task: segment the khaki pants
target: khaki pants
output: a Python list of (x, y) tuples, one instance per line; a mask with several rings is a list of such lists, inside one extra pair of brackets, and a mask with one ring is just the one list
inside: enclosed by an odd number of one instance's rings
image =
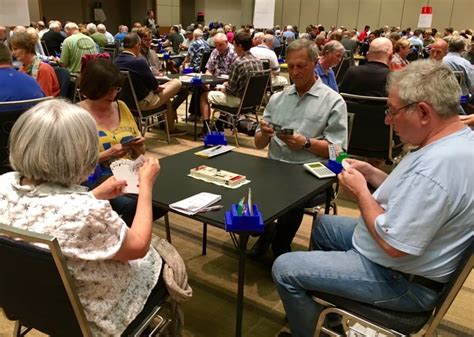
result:
[(140, 109), (144, 111), (151, 110), (160, 106), (166, 103), (168, 104), (167, 118), (168, 122), (169, 129), (173, 130), (175, 116), (175, 112), (169, 103), (170, 99), (176, 95), (180, 91), (181, 87), (181, 83), (178, 79), (173, 79), (163, 85), (163, 89), (159, 92), (150, 91), (148, 95), (138, 103)]
[(208, 94), (208, 102), (211, 104), (221, 105), (231, 107), (237, 107), (240, 105), (241, 99), (237, 97), (230, 95), (227, 94), (220, 91), (210, 91)]

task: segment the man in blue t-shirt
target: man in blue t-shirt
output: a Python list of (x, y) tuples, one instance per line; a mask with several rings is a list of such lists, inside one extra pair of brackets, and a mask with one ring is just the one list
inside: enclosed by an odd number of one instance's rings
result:
[[(12, 64), (10, 51), (6, 45), (0, 43), (0, 102), (17, 101), (44, 97), (44, 94), (34, 78), (16, 70), (13, 68)], [(0, 111), (5, 111), (6, 108), (0, 108)]]
[[(402, 141), (418, 147), (403, 159), (390, 175), (364, 162), (348, 159), (344, 170), (338, 177), (342, 185), (355, 196), (361, 212), (360, 219), (336, 216), (322, 216), (315, 220), (311, 240), (314, 251), (283, 254), (275, 262), (271, 271), (286, 312), (291, 332), (279, 336), (312, 336), (322, 306), (313, 301), (307, 291), (320, 291), (400, 312), (420, 312), (432, 310), (445, 283), (449, 281), (473, 235), (472, 220), (474, 216), (474, 192), (472, 164), (474, 160), (474, 133), (460, 121), (457, 110), (461, 89), (455, 77), (448, 67), (432, 61), (415, 61), (404, 69), (390, 74), (388, 82), (388, 105), (386, 123), (391, 125)], [(378, 189), (371, 195), (368, 185)]]

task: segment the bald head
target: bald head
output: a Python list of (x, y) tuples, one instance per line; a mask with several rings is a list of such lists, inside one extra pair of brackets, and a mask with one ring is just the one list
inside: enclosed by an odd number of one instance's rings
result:
[(442, 61), (443, 57), (447, 54), (448, 48), (448, 43), (443, 39), (438, 38), (435, 41), (431, 46), (429, 58), (433, 60), (440, 61)]
[(213, 38), (214, 44), (219, 53), (222, 54), (227, 50), (228, 46), (228, 40), (226, 34), (222, 33), (217, 33)]
[(384, 37), (380, 37), (373, 40), (370, 44), (367, 56), (368, 61), (374, 61), (384, 63), (388, 65), (390, 61), (393, 51), (393, 46), (391, 40)]

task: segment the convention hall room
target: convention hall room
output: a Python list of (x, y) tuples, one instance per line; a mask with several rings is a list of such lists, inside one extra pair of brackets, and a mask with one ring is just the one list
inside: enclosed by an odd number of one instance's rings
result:
[(308, 337), (392, 337), (411, 336), (474, 337), (474, 169), (474, 0), (76, 0), (0, 0), (0, 337), (17, 336)]

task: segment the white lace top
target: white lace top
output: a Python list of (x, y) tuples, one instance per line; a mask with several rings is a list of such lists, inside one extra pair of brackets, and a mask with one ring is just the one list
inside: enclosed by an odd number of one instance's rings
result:
[(94, 336), (116, 336), (121, 334), (142, 309), (151, 291), (156, 284), (160, 273), (162, 262), (161, 258), (155, 249), (151, 248), (144, 258), (125, 262), (111, 260), (121, 246), (128, 228), (117, 213), (113, 211), (108, 201), (98, 200), (81, 186), (64, 187), (59, 185), (47, 183), (36, 186), (21, 186), (18, 173), (12, 172), (0, 176), (0, 222), (11, 226), (36, 232), (48, 234), (57, 238), (69, 268)]

